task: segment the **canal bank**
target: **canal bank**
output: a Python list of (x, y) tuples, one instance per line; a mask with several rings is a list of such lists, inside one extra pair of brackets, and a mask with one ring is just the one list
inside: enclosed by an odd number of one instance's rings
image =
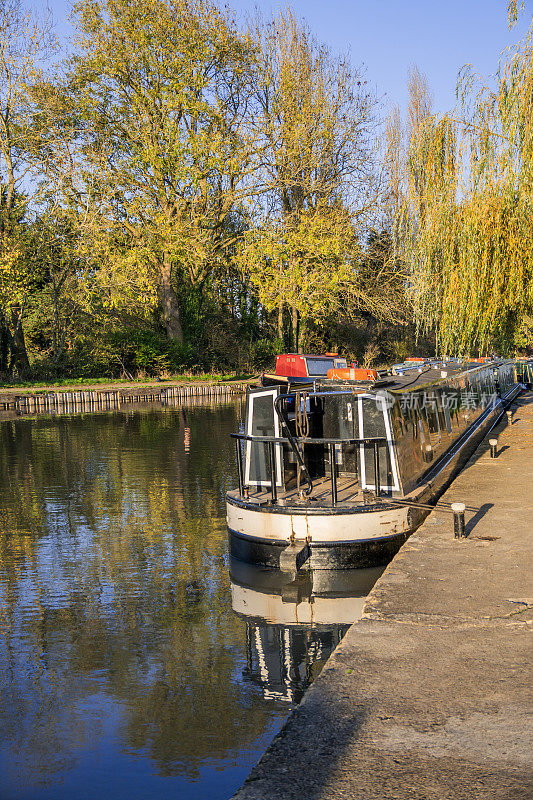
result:
[(499, 438), (498, 458), (491, 460), (487, 438), (441, 499), (481, 509), (467, 518), (467, 539), (454, 539), (451, 515), (433, 511), (388, 567), (367, 600), (361, 621), (353, 625), (306, 696), (235, 796), (235, 800), (330, 800), (334, 798), (424, 800), (428, 798), (525, 800), (532, 796), (530, 655), (533, 620), (533, 589), (531, 581), (533, 510), (533, 393), (521, 396), (512, 413), (491, 433)]
[(224, 383), (196, 382), (192, 383), (176, 382), (151, 382), (139, 384), (112, 384), (100, 385), (96, 384), (76, 387), (48, 388), (29, 390), (5, 389), (0, 391), (0, 419), (8, 418), (22, 414), (53, 413), (65, 413), (98, 410), (116, 410), (131, 404), (158, 403), (165, 405), (179, 405), (184, 402), (194, 401), (199, 399), (217, 402), (222, 402), (239, 396), (245, 393), (247, 387), (254, 379), (242, 381), (229, 381)]

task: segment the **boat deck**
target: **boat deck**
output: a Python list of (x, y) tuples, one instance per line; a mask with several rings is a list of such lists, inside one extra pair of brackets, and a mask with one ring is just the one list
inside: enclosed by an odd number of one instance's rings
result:
[[(315, 507), (331, 507), (332, 503), (331, 486), (331, 479), (327, 477), (313, 479), (313, 489), (310, 495), (305, 494), (301, 498), (296, 487), (284, 490), (278, 487), (277, 496), (277, 505), (298, 506), (311, 504)], [(365, 499), (361, 490), (359, 480), (352, 476), (338, 476), (337, 481), (337, 505), (361, 504)], [(254, 492), (250, 486), (248, 501), (260, 505), (271, 503), (271, 493), (269, 488)], [(302, 490), (305, 491), (306, 485), (302, 480)]]

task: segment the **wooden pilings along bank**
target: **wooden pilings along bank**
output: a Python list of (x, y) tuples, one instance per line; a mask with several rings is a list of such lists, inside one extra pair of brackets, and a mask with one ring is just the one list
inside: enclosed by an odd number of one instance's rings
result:
[(206, 384), (159, 387), (120, 388), (109, 390), (89, 390), (46, 392), (24, 395), (0, 395), (0, 411), (13, 412), (20, 414), (51, 413), (62, 413), (99, 410), (116, 410), (128, 405), (153, 402), (160, 403), (164, 406), (176, 406), (193, 401), (221, 402), (232, 399), (244, 393), (248, 384), (245, 382), (226, 385)]

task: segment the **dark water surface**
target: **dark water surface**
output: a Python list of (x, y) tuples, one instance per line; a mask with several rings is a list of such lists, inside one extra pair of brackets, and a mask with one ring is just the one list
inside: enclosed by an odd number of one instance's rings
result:
[[(286, 717), (296, 693), (283, 690), (289, 683), (301, 691), (313, 674), (309, 660), (324, 661), (341, 634), (331, 627), (317, 637), (299, 632), (296, 643), (307, 672), (288, 678), (284, 670), (295, 631), (255, 627), (232, 611), (225, 520), (224, 492), (235, 484), (234, 451), (228, 434), (238, 428), (238, 405), (166, 411), (150, 410), (0, 422), (0, 799), (31, 799), (156, 798), (226, 799), (237, 789)], [(262, 640), (281, 665), (276, 686), (269, 688), (268, 664), (264, 661)], [(257, 655), (262, 669), (253, 667)]]

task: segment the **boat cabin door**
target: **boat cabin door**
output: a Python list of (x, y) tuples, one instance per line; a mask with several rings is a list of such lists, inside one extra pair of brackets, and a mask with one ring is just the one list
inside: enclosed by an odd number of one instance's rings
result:
[[(379, 459), (380, 487), (382, 491), (391, 492), (400, 490), (397, 464), (394, 450), (391, 425), (386, 396), (361, 394), (357, 398), (358, 407), (359, 435), (360, 439), (377, 437), (387, 439), (379, 445)], [(361, 444), (359, 448), (360, 452), (360, 466), (361, 488), (375, 491), (374, 453), (372, 444)]]
[[(280, 422), (274, 407), (274, 403), (280, 392), (280, 387), (249, 391), (247, 397), (245, 431), (248, 436), (264, 436), (280, 438)], [(245, 451), (245, 485), (266, 488), (271, 486), (270, 453), (269, 443), (247, 441)], [(283, 469), (282, 444), (274, 444), (274, 456), (276, 468), (276, 486), (283, 486)]]

